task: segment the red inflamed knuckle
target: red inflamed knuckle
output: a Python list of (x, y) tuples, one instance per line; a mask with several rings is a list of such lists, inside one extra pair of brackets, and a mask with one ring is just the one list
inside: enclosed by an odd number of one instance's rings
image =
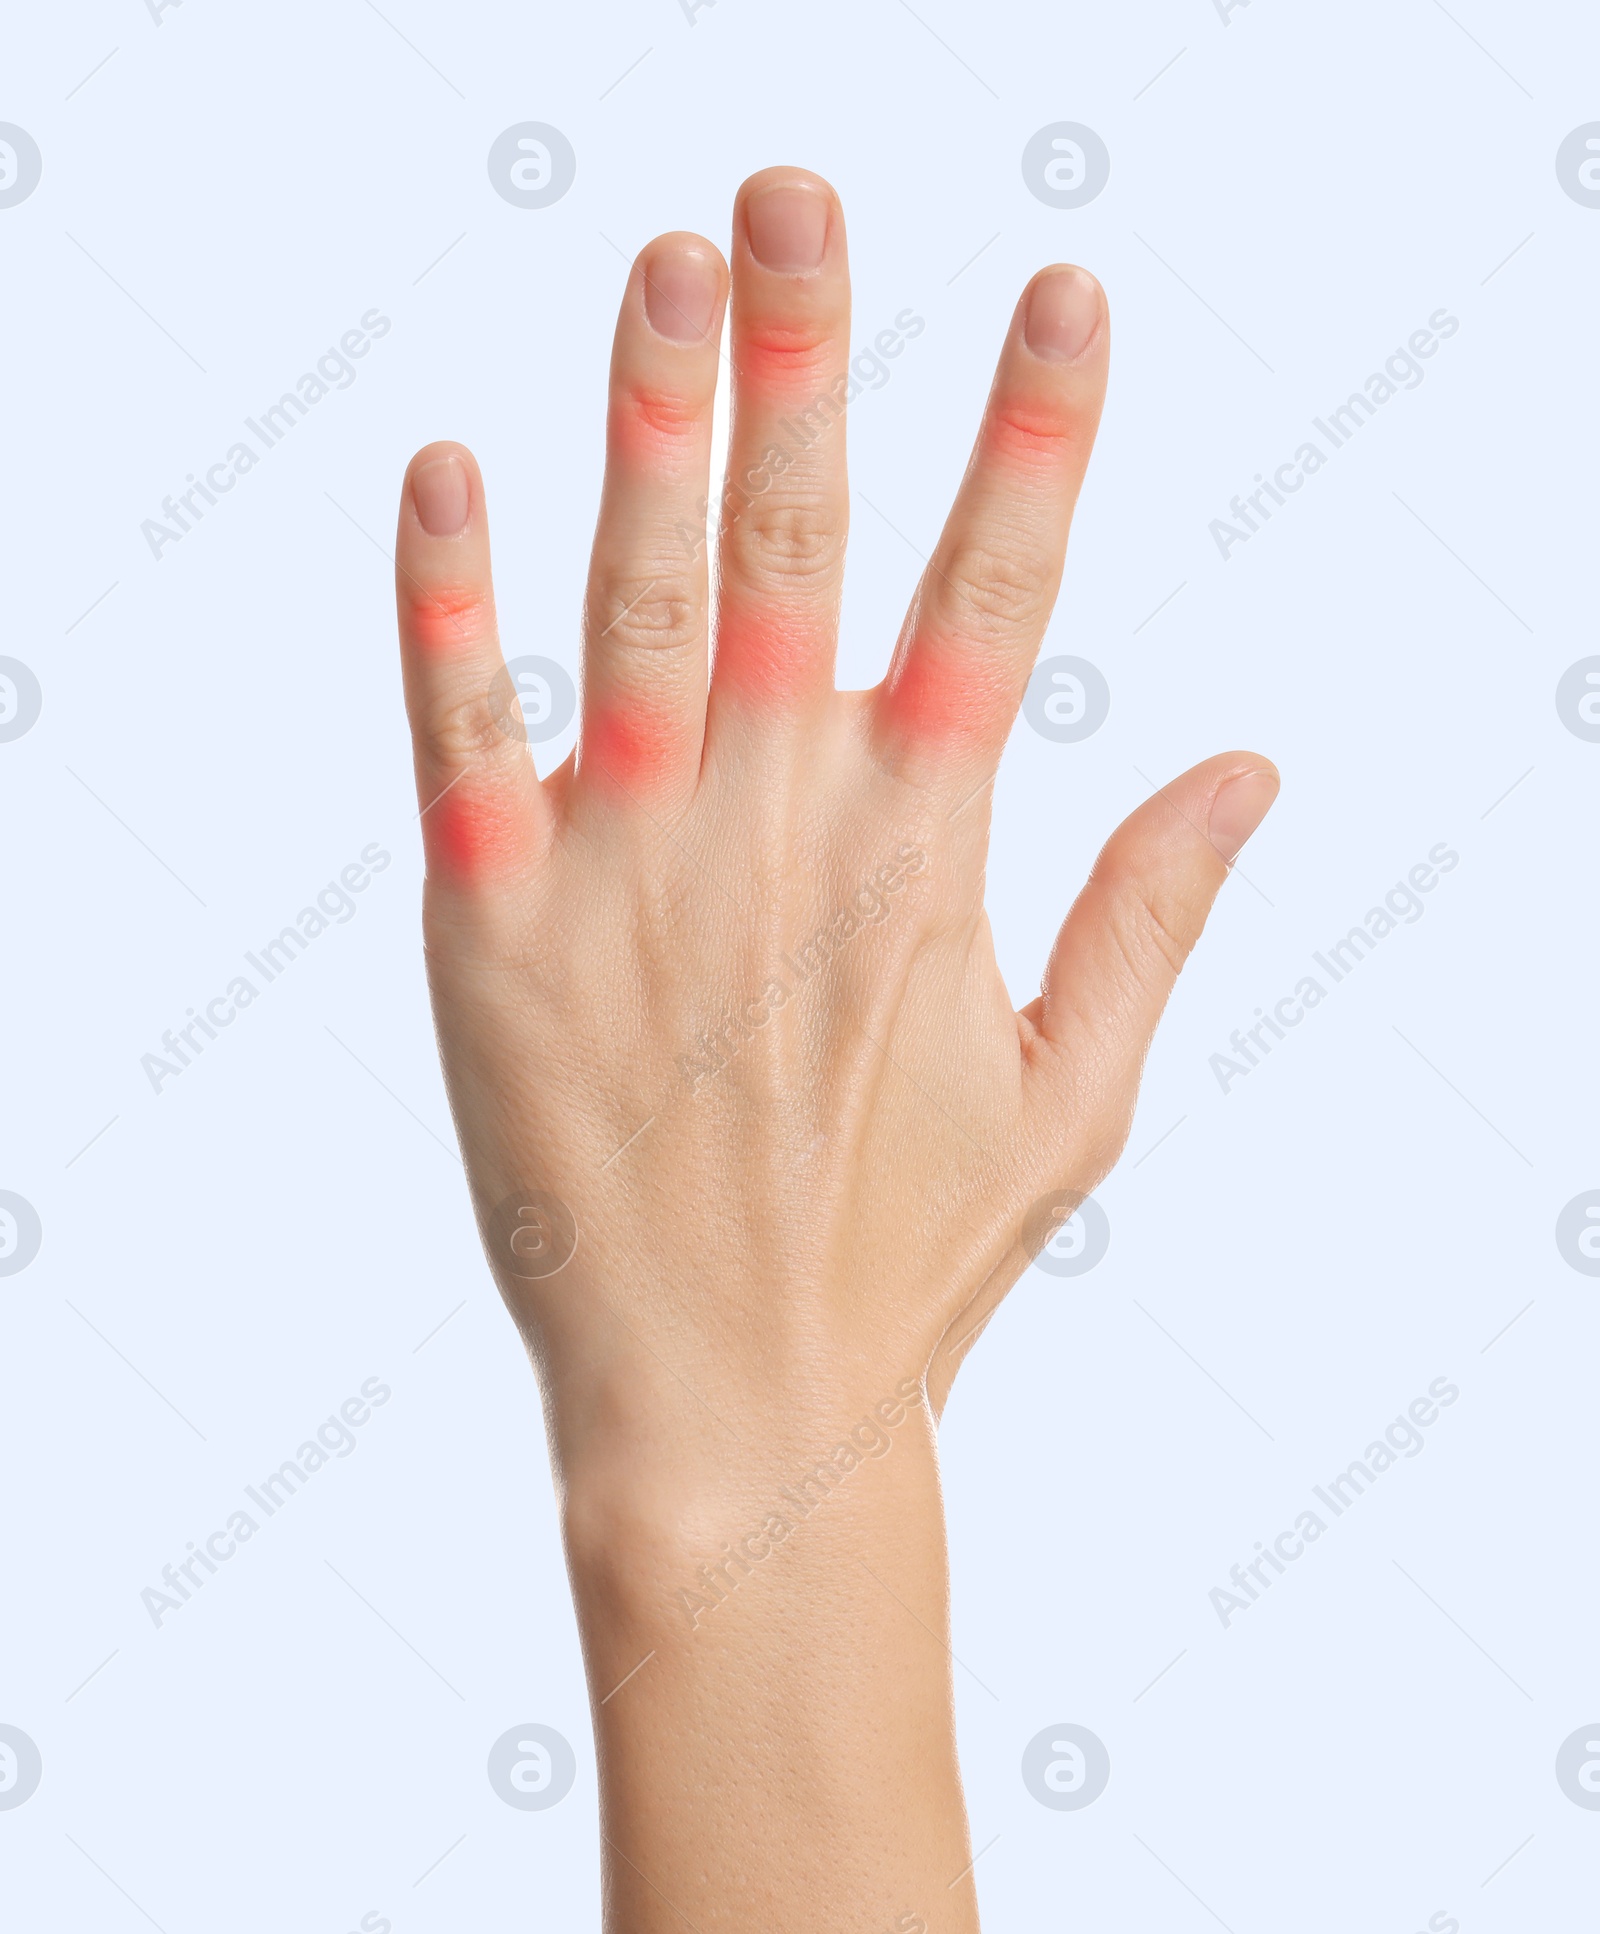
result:
[(485, 585), (446, 583), (425, 584), (402, 571), (396, 580), (402, 621), (411, 636), (431, 647), (475, 645), (496, 635), (493, 595)]
[(767, 376), (787, 384), (807, 378), (820, 387), (836, 355), (835, 333), (831, 323), (771, 320), (750, 322), (741, 333), (738, 343), (740, 375)]
[(1037, 467), (1059, 466), (1079, 442), (1080, 426), (1074, 414), (1057, 406), (1014, 399), (993, 404), (985, 425), (984, 439), (987, 452), (998, 459)]

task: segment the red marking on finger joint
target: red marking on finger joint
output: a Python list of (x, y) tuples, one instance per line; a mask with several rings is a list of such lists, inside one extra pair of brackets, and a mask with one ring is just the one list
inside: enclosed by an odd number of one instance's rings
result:
[(579, 754), (579, 769), (591, 768), (626, 794), (651, 787), (667, 770), (673, 753), (673, 734), (668, 722), (635, 705), (626, 711), (602, 701), (586, 708)]
[(901, 653), (891, 672), (883, 707), (893, 727), (905, 737), (935, 740), (955, 745), (993, 740), (1015, 700), (999, 689), (993, 668), (984, 666), (970, 656), (948, 657), (924, 645)]
[(492, 597), (486, 588), (476, 585), (445, 584), (426, 585), (402, 571), (396, 576), (403, 628), (407, 639), (430, 651), (445, 651), (478, 644), (497, 635)]
[(832, 331), (825, 327), (789, 326), (770, 324), (748, 328), (738, 336), (735, 350), (740, 383), (745, 388), (768, 388), (786, 392), (801, 387), (812, 393), (838, 391), (841, 402), (850, 379), (837, 365), (847, 356), (847, 345), (836, 341)]
[(627, 385), (614, 392), (608, 416), (608, 432), (614, 448), (624, 455), (676, 447), (703, 429), (709, 417), (710, 399), (642, 385)]
[(1077, 414), (1058, 405), (1031, 403), (1019, 398), (996, 403), (986, 418), (983, 431), (983, 453), (1005, 461), (1052, 465), (1060, 463), (1080, 439), (1082, 424)]
[(527, 858), (528, 846), (527, 828), (516, 798), (504, 788), (486, 789), (471, 777), (463, 778), (424, 809), (421, 818), (428, 871), (461, 882), (505, 877), (517, 871)]
[(776, 708), (791, 705), (816, 683), (820, 667), (831, 664), (833, 627), (831, 611), (811, 622), (793, 610), (777, 622), (765, 614), (759, 603), (726, 592), (719, 618), (715, 676), (719, 688), (736, 693), (741, 699)]

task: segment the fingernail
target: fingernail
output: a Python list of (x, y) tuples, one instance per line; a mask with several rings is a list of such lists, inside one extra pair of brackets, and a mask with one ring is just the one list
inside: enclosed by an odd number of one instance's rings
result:
[(1224, 783), (1213, 798), (1207, 829), (1210, 841), (1226, 863), (1230, 864), (1262, 821), (1279, 792), (1279, 779), (1275, 772), (1258, 770), (1235, 776)]
[(1077, 268), (1065, 268), (1048, 273), (1035, 282), (1029, 297), (1024, 324), (1024, 335), (1027, 346), (1044, 360), (1073, 361), (1087, 346), (1101, 318), (1100, 292), (1095, 279)]
[(818, 191), (792, 185), (761, 191), (745, 204), (746, 235), (753, 257), (768, 269), (790, 273), (815, 271), (822, 263), (827, 238), (829, 210), (826, 198)]
[(709, 338), (720, 291), (719, 280), (714, 263), (703, 251), (683, 249), (659, 253), (648, 265), (645, 278), (645, 311), (651, 327), (658, 335), (677, 343), (691, 343)]
[(451, 455), (426, 462), (413, 473), (411, 488), (416, 514), (424, 530), (435, 536), (458, 535), (467, 523), (470, 496), (466, 469), (458, 457)]

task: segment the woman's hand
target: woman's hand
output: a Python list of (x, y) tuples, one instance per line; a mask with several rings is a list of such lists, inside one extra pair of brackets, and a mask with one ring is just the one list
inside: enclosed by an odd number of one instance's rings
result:
[(523, 744), (495, 630), (483, 481), (466, 450), (436, 443), (413, 460), (401, 502), (397, 560), (402, 650), (427, 853), (426, 938), (438, 1033), (467, 1170), (491, 1265), (539, 1369), (597, 1715), (608, 1855), (608, 1925), (617, 1929), (968, 1928), (976, 1921), (949, 1725), (942, 1538), (931, 1420), (967, 1347), (1041, 1242), (1105, 1173), (1123, 1146), (1149, 1036), (1234, 856), (1272, 802), (1277, 775), (1255, 754), (1221, 754), (1175, 780), (1116, 830), (1061, 930), (1037, 999), (1013, 1011), (982, 908), (990, 784), (1047, 623), (1104, 395), (1110, 332), (1102, 290), (1079, 268), (1041, 271), (1018, 304), (969, 466), (879, 688), (838, 693), (832, 677), (845, 545), (849, 295), (843, 215), (829, 186), (801, 170), (771, 169), (739, 191), (732, 241), (732, 425), (712, 627), (704, 528), (714, 389), (730, 271), (713, 245), (689, 234), (662, 236), (633, 265), (617, 329), (608, 413), (608, 463), (584, 614), (584, 717), (574, 758), (541, 782)]

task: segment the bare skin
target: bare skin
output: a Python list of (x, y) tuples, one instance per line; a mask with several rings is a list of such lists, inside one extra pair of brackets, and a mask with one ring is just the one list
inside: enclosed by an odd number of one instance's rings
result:
[[(850, 304), (842, 210), (827, 183), (787, 167), (757, 174), (738, 193), (729, 266), (708, 240), (668, 234), (642, 251), (624, 292), (612, 366), (606, 475), (584, 617), (584, 718), (574, 758), (541, 781), (507, 711), (482, 480), (469, 452), (445, 442), (419, 452), (403, 486), (397, 553), (402, 654), (428, 860), (425, 925), (437, 1034), (489, 1260), (538, 1372), (595, 1712), (608, 1934), (971, 1931), (978, 1911), (953, 1736), (936, 1420), (962, 1358), (1032, 1253), (1120, 1154), (1152, 1030), (1235, 855), (1272, 803), (1278, 776), (1259, 755), (1225, 752), (1176, 778), (1113, 833), (1061, 929), (1037, 999), (1015, 1012), (998, 970), (983, 904), (990, 785), (1053, 605), (1106, 384), (1110, 326), (1100, 285), (1080, 268), (1044, 269), (1022, 295), (956, 503), (877, 689), (839, 693), (832, 677), (848, 515), (843, 414)], [(730, 280), (734, 409), (712, 628), (704, 528), (714, 387)]]

